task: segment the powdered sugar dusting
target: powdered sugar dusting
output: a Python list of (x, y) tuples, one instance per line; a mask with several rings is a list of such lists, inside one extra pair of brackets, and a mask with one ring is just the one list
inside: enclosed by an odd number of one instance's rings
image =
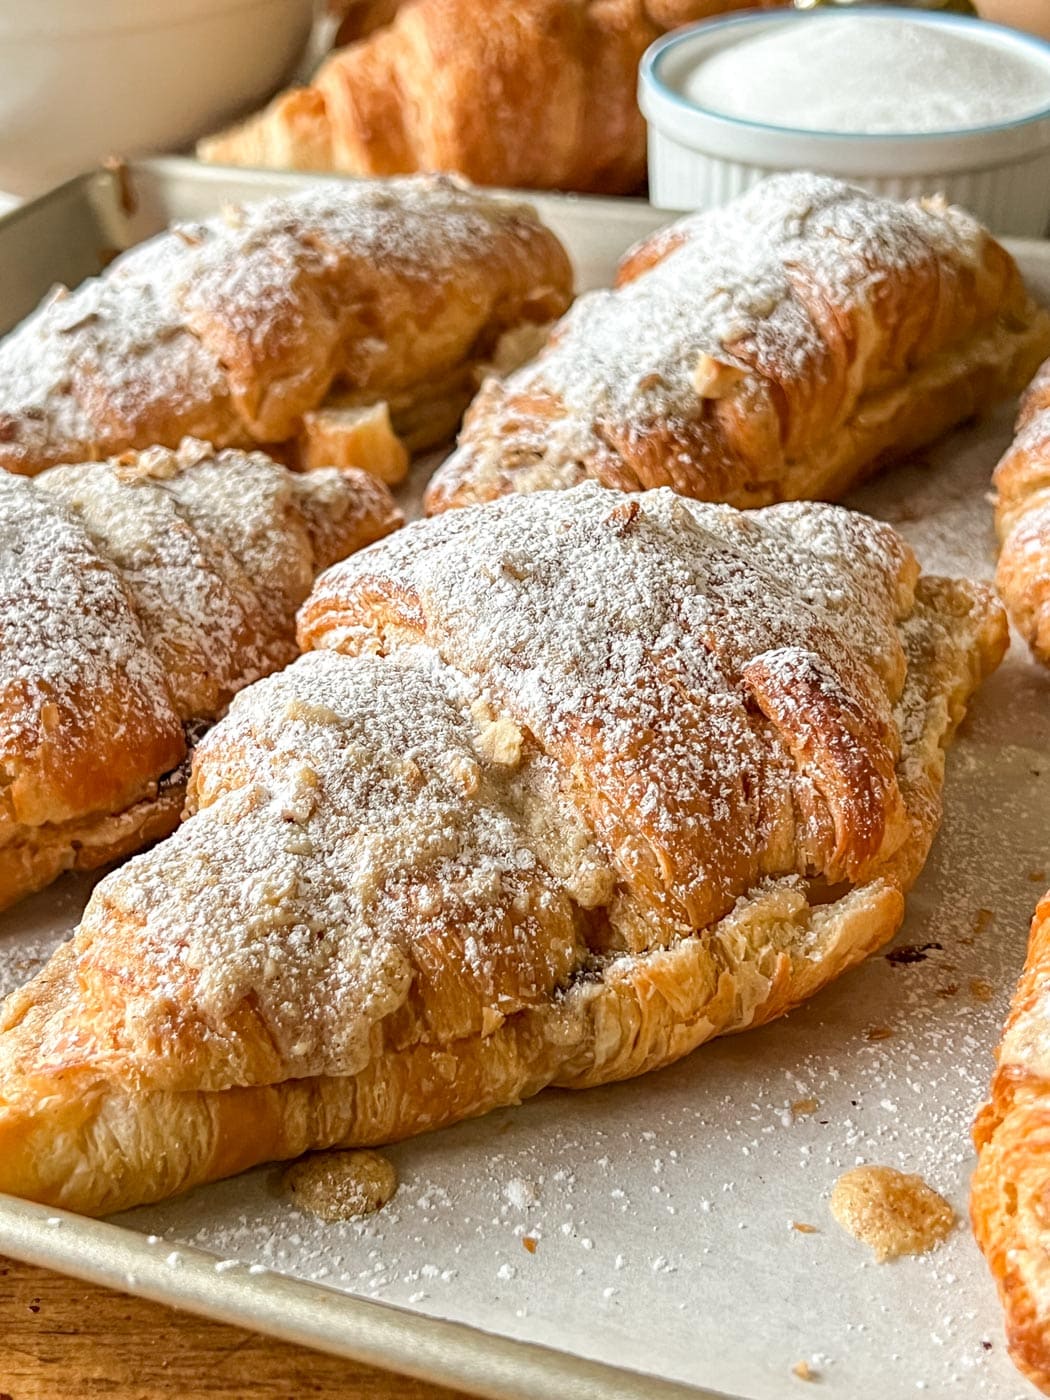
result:
[[(569, 266), (527, 206), (493, 200), (452, 179), (421, 178), (319, 186), (173, 229), (123, 255), (103, 274), (69, 293), (62, 289), (0, 344), (0, 466), (29, 475), (58, 462), (83, 460), (158, 443), (173, 447), (187, 434), (224, 445), (283, 440), (297, 430), (300, 413), (317, 405), (335, 379), (353, 388), (401, 388), (446, 371), (465, 357), (488, 321), (516, 323), (521, 302), (550, 293), (559, 311), (567, 302)], [(470, 258), (492, 266), (484, 291), (463, 292), (455, 320), (439, 302)], [(427, 315), (441, 322), (432, 339), (405, 326), (406, 313), (428, 291)]]
[[(110, 462), (57, 468), (31, 481), (0, 472), (0, 601), (3, 611), (0, 675), (0, 746), (6, 767), (5, 840), (15, 851), (35, 839), (35, 830), (98, 814), (103, 818), (156, 794), (155, 784), (185, 757), (184, 728), (215, 720), (237, 690), (289, 661), (295, 653), (294, 614), (319, 567), (396, 524), (396, 514), (382, 489), (359, 474), (325, 470), (299, 479), (261, 454), (216, 451), (189, 439), (176, 451), (158, 449)], [(127, 757), (123, 766), (110, 762), (118, 749)]]
[[(135, 981), (122, 976), (121, 1026), (133, 1057), (144, 1044), (152, 1082), (218, 1088), (257, 1080), (230, 1025), (249, 1003), (264, 1027), (278, 1077), (358, 1073), (374, 1053), (374, 1028), (410, 1004), (437, 1043), (490, 1031), (523, 1007), (550, 1009), (599, 954), (614, 958), (707, 926), (768, 880), (873, 880), (908, 836), (895, 779), (894, 708), (905, 676), (898, 627), (912, 605), (912, 561), (890, 530), (832, 506), (789, 507), (746, 516), (658, 491), (633, 500), (591, 486), (534, 496), (414, 526), (327, 574), (303, 621), (307, 637), (331, 598), (352, 611), (357, 579), (365, 606), (387, 579), (394, 600), (419, 598), (428, 626), (418, 642), (403, 634), (389, 656), (371, 653), (385, 638), (363, 626), (334, 636), (355, 658), (319, 651), (236, 698), (226, 721), (199, 745), (190, 796), (198, 812), (164, 846), (133, 861), (103, 882), (76, 939), (83, 979), (110, 978), (119, 955), (109, 944), (134, 929), (150, 954)], [(181, 1027), (196, 1039), (221, 1036), (223, 1054), (187, 1069)], [(839, 751), (859, 785), (844, 816), (834, 796)], [(832, 577), (834, 554), (851, 562)]]
[[(93, 697), (108, 702), (110, 692), (118, 688), (124, 692), (123, 723), (131, 721), (144, 710), (175, 723), (163, 670), (147, 646), (118, 570), (95, 551), (82, 529), (60, 503), (22, 479), (0, 474), (0, 606), (3, 618), (3, 668), (0, 710), (0, 740), (13, 773), (24, 750), (31, 753), (45, 742), (45, 726), (54, 727), (92, 710)], [(87, 727), (81, 719), (70, 731)]]
[[(82, 928), (96, 958), (117, 909), (142, 930), (159, 983), (128, 1003), (129, 1025), (162, 1014), (166, 988), (186, 985), (209, 1026), (224, 1023), (250, 993), (279, 1050), (282, 1074), (354, 1073), (368, 1060), (371, 1027), (402, 1004), (411, 984), (436, 1017), (446, 1015), (450, 980), (477, 984), (458, 1012), (464, 1021), (444, 1030), (464, 1035), (481, 1028), (483, 1006), (509, 1013), (530, 1000), (546, 1000), (581, 955), (570, 933), (562, 942), (541, 937), (541, 923), (563, 901), (510, 813), (504, 811), (474, 752), (472, 719), (454, 676), (422, 656), (389, 665), (367, 657), (357, 665), (323, 652), (306, 658), (235, 700), (228, 721), (199, 747), (194, 788), (202, 811), (154, 854), (146, 854), (106, 880), (103, 903), (89, 910)], [(212, 1070), (212, 1087), (225, 1087), (242, 1073), (235, 1044)], [(441, 960), (431, 964), (430, 940), (442, 947)], [(175, 1043), (170, 1073), (181, 1070)], [(511, 911), (516, 931), (505, 947)]]
[[(905, 665), (895, 624), (911, 605), (912, 566), (891, 531), (832, 507), (777, 508), (744, 516), (727, 508), (686, 502), (667, 490), (627, 499), (589, 484), (570, 492), (511, 499), (418, 526), (323, 577), (303, 624), (308, 641), (315, 612), (321, 645), (369, 646), (368, 621), (358, 635), (323, 633), (325, 597), (352, 596), (356, 577), (373, 583), (389, 569), (394, 597), (419, 598), (426, 621), (426, 639), (446, 660), (483, 683), (495, 713), (504, 712), (562, 764), (586, 771), (588, 817), (612, 847), (620, 879), (693, 927), (720, 915), (762, 875), (819, 870), (837, 879), (828, 810), (819, 796), (821, 756), (798, 772), (791, 748), (816, 720), (811, 703), (855, 716), (851, 751), (861, 765), (892, 770), (893, 757), (878, 737), (893, 730), (890, 709), (900, 692)], [(878, 817), (854, 836), (885, 855), (899, 835), (881, 831)]]
[(939, 257), (973, 265), (985, 236), (975, 220), (956, 209), (935, 212), (878, 198), (829, 178), (807, 175), (773, 177), (739, 200), (681, 221), (665, 239), (673, 250), (646, 274), (614, 292), (593, 292), (576, 302), (538, 366), (513, 379), (510, 389), (529, 379), (559, 395), (580, 422), (610, 420), (642, 427), (661, 418), (689, 417), (699, 400), (693, 373), (703, 353), (788, 385), (816, 374), (828, 355), (826, 316), (830, 305), (845, 319), (875, 302), (887, 280)]
[[(928, 950), (918, 962), (873, 958), (791, 1016), (758, 1032), (718, 1041), (669, 1070), (585, 1094), (554, 1093), (391, 1148), (403, 1189), (379, 1217), (334, 1227), (312, 1220), (274, 1193), (275, 1173), (267, 1168), (120, 1218), (160, 1255), (187, 1244), (251, 1262), (244, 1277), (264, 1289), (272, 1272), (285, 1273), (398, 1307), (756, 1400), (811, 1393), (789, 1374), (801, 1355), (822, 1377), (811, 1391), (861, 1400), (904, 1400), (919, 1393), (955, 1400), (1022, 1400), (1031, 1393), (1006, 1358), (995, 1290), (967, 1229), (930, 1257), (879, 1267), (838, 1234), (825, 1205), (834, 1178), (860, 1158), (919, 1172), (965, 1213), (972, 1113), (985, 1094), (1007, 1002), (1022, 961), (1031, 907), (1047, 885), (1028, 878), (1047, 867), (1050, 683), (1019, 644), (980, 694), (948, 760), (944, 827), (914, 892), (898, 947)], [(929, 570), (988, 577), (996, 559), (990, 511), (984, 498), (991, 467), (1011, 438), (1009, 412), (865, 488), (856, 504), (898, 525)], [(12, 986), (49, 947), (28, 914), (36, 900), (0, 918), (0, 979)], [(46, 896), (55, 928), (69, 928), (84, 897), (63, 882)], [(817, 1100), (819, 1110), (802, 1116), (790, 1108), (801, 1099)], [(789, 1228), (791, 1220), (816, 1227), (812, 1234)]]
[[(975, 316), (973, 283), (988, 236), (969, 214), (931, 202), (899, 204), (820, 175), (792, 174), (773, 176), (725, 206), (686, 217), (626, 255), (627, 284), (581, 296), (555, 329), (542, 355), (479, 398), (446, 471), (437, 478), (433, 501), (447, 505), (442, 491), (462, 486), (464, 500), (486, 498), (498, 490), (564, 486), (589, 475), (614, 485), (681, 484), (687, 494), (757, 506), (786, 495), (816, 495), (806, 465), (856, 412), (859, 404), (997, 315), (994, 293), (985, 293)], [(914, 295), (960, 299), (956, 313), (937, 324), (914, 316), (899, 300)]]

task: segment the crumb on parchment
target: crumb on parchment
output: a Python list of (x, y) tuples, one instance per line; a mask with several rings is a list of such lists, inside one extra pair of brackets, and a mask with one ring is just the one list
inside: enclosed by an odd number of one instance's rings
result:
[(398, 1183), (394, 1167), (388, 1159), (373, 1151), (335, 1150), (311, 1154), (299, 1160), (286, 1169), (283, 1176), (283, 1185), (297, 1204), (327, 1222), (335, 1222), (372, 1214), (386, 1205), (396, 1192)]

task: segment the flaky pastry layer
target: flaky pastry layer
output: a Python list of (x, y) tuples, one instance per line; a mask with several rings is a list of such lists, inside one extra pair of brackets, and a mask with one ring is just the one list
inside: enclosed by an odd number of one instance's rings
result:
[(176, 445), (188, 434), (220, 446), (280, 448), (284, 458), (369, 469), (368, 443), (351, 435), (333, 457), (331, 423), (322, 462), (306, 414), (323, 410), (331, 396), (350, 395), (363, 404), (434, 399), (434, 386), (485, 361), (505, 332), (561, 314), (571, 298), (572, 272), (566, 252), (528, 206), (492, 198), (446, 178), (317, 185), (293, 195), (236, 208), (199, 224), (179, 225), (127, 253), (72, 292), (61, 289), (0, 343), (0, 469), (30, 476), (57, 463), (96, 460), (130, 449)]
[(401, 518), (385, 488), (363, 472), (327, 470), (297, 475), (264, 457), (187, 440), (176, 452), (156, 449), (103, 463), (56, 468), (30, 480), (0, 473), (0, 908), (43, 886), (66, 869), (92, 869), (170, 833), (179, 819), (188, 778), (187, 746), (224, 711), (235, 692), (295, 657), (294, 614), (320, 569), (396, 527)]
[(467, 416), (458, 446), (428, 488), (427, 507), (432, 513), (517, 492), (564, 488), (590, 478), (625, 491), (667, 485), (685, 495), (749, 508), (788, 499), (835, 499), (886, 461), (914, 450), (1022, 387), (1050, 345), (1050, 316), (1031, 301), (1011, 256), (970, 216), (935, 199), (901, 206), (826, 177), (798, 174), (773, 177), (725, 207), (688, 216), (626, 254), (615, 290), (582, 296), (555, 329), (535, 362), (485, 387)]
[(971, 1216), (976, 1236), (997, 1284), (1005, 1313), (1007, 1339), (1011, 1357), (1032, 1383), (1050, 1395), (1050, 895), (1039, 903), (1031, 927), (1027, 958), (998, 1051), (990, 1101), (980, 1111), (973, 1130), (979, 1162), (971, 1184)]
[(316, 650), (242, 694), (196, 752), (188, 819), (172, 838), (101, 882), (74, 937), (0, 1012), (0, 1190), (100, 1214), (312, 1148), (386, 1142), (519, 1100), (551, 1084), (580, 1089), (665, 1066), (713, 1036), (754, 1026), (785, 1012), (892, 936), (939, 821), (944, 751), (974, 689), (1006, 647), (1003, 613), (981, 585), (925, 577), (891, 529), (836, 508), (805, 504), (744, 515), (655, 492), (633, 498), (590, 487), (509, 500), (413, 527), (326, 573), (300, 617), (300, 640)]
[(1050, 665), (1050, 359), (1036, 375), (1023, 398), (1017, 420), (1015, 439), (997, 466), (992, 482), (996, 490), (996, 522), (1001, 544), (996, 577), (997, 586), (1015, 624), (1039, 661)]

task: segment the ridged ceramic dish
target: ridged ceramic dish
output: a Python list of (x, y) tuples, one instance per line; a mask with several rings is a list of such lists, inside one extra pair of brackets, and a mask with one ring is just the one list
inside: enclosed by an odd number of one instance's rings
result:
[(839, 25), (845, 40), (858, 32), (848, 27), (883, 17), (900, 18), (901, 11), (865, 7), (863, 13), (841, 11), (749, 13), (676, 31), (654, 44), (643, 59), (639, 82), (640, 103), (649, 123), (650, 197), (663, 208), (701, 208), (724, 203), (772, 172), (804, 167), (850, 179), (878, 193), (899, 199), (937, 192), (972, 211), (999, 235), (1044, 236), (1050, 223), (1050, 44), (1005, 27), (949, 14), (907, 12), (910, 22), (952, 30), (1046, 68), (1046, 101), (1042, 109), (1018, 119), (946, 131), (865, 133), (806, 130), (709, 110), (683, 94), (686, 78), (705, 58), (734, 44), (792, 25)]

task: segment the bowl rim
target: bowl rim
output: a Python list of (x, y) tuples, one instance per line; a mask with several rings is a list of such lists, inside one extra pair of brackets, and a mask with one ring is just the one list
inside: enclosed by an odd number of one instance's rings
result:
[(1022, 130), (1050, 120), (1050, 102), (1034, 113), (1005, 121), (973, 126), (921, 132), (911, 130), (871, 132), (832, 131), (816, 128), (802, 128), (731, 115), (708, 107), (685, 96), (664, 80), (659, 69), (671, 51), (700, 38), (757, 25), (773, 26), (801, 22), (835, 23), (863, 17), (906, 17), (915, 23), (961, 29), (973, 34), (994, 34), (997, 45), (1033, 49), (1045, 60), (1050, 81), (1050, 41), (979, 17), (914, 10), (903, 11), (892, 5), (865, 5), (862, 10), (843, 9), (811, 10), (757, 10), (705, 20), (662, 36), (647, 49), (639, 66), (639, 86), (642, 91), (648, 88), (659, 100), (680, 109), (682, 115), (702, 118), (706, 122), (743, 133), (827, 142), (869, 145), (885, 142), (943, 142)]

